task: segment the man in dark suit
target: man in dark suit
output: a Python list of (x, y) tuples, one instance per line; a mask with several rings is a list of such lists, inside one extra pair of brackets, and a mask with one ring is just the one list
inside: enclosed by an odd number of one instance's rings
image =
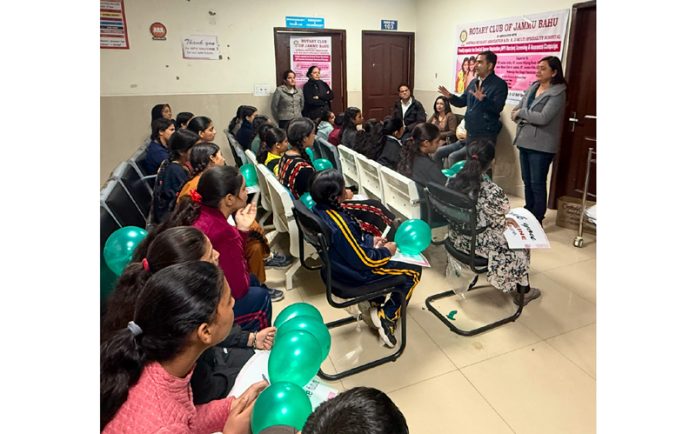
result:
[(392, 116), (401, 119), (403, 122), (405, 127), (405, 131), (401, 139), (404, 143), (411, 134), (413, 127), (417, 124), (426, 121), (426, 114), (422, 104), (413, 97), (408, 84), (403, 83), (398, 86), (399, 100), (396, 101), (393, 108)]

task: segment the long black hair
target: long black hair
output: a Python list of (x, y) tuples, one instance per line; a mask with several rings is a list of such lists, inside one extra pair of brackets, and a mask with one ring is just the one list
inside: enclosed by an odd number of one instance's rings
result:
[(107, 304), (107, 309), (101, 323), (101, 342), (105, 341), (118, 330), (125, 327), (133, 317), (136, 299), (148, 279), (156, 272), (174, 264), (194, 260), (200, 260), (206, 252), (206, 237), (199, 229), (189, 226), (169, 228), (156, 236), (145, 250), (141, 248), (142, 243), (135, 252), (132, 259), (119, 278)]
[(404, 125), (402, 118), (390, 116), (385, 116), (383, 123), (383, 129), (382, 131), (385, 136), (388, 135), (394, 136), (396, 132), (398, 132)]
[(159, 134), (169, 128), (169, 126), (175, 123), (173, 120), (167, 119), (161, 117), (156, 119), (151, 122), (151, 137), (150, 135), (151, 140), (159, 142)]
[(356, 107), (348, 107), (344, 113), (343, 123), (342, 124), (341, 139), (341, 143), (344, 143), (343, 139), (345, 132), (349, 130), (357, 132), (357, 124), (355, 123), (355, 119), (359, 113), (361, 113), (360, 109)]
[(408, 177), (411, 177), (413, 172), (413, 163), (416, 155), (424, 155), (420, 150), (420, 144), (424, 141), (431, 141), (439, 138), (440, 132), (439, 128), (435, 124), (423, 122), (415, 125), (410, 136), (404, 145), (401, 150), (401, 157), (398, 166), (398, 172)]
[(472, 199), (477, 197), (480, 190), (482, 177), (486, 170), (490, 167), (492, 162), (495, 157), (495, 144), (494, 140), (482, 138), (469, 141), (466, 147), (467, 151), (467, 162), (454, 178), (448, 185), (448, 187), (469, 195)]
[(353, 148), (355, 151), (364, 155), (370, 159), (376, 159), (381, 153), (384, 147), (386, 138), (383, 132), (383, 124), (375, 119), (370, 119), (363, 124), (363, 129), (357, 132), (355, 143)]
[(543, 61), (547, 62), (552, 71), (556, 72), (556, 75), (551, 78), (551, 84), (567, 84), (563, 74), (562, 64), (559, 58), (555, 56), (548, 56), (539, 60), (538, 64)]
[(240, 123), (247, 117), (258, 111), (256, 107), (247, 105), (240, 105), (237, 110), (236, 115), (230, 122), (228, 126), (228, 132), (232, 133), (237, 124)]
[(190, 112), (181, 112), (177, 114), (175, 122), (176, 129), (184, 128), (186, 127), (188, 122), (194, 117), (194, 114)]
[(316, 203), (331, 209), (337, 210), (341, 209), (339, 200), (345, 189), (345, 181), (343, 177), (337, 169), (330, 169), (318, 172), (313, 175), (310, 184), (310, 194)]
[(309, 118), (303, 117), (301, 118), (296, 118), (290, 121), (287, 127), (287, 136), (289, 143), (293, 149), (296, 149), (307, 162), (311, 161), (309, 156), (306, 152), (303, 145), (304, 139), (310, 136), (312, 132), (316, 132), (316, 124)]
[(260, 131), (261, 137), (261, 146), (259, 147), (259, 151), (257, 155), (257, 160), (260, 164), (264, 164), (266, 160), (268, 154), (272, 149), (275, 144), (283, 142), (287, 137), (287, 135), (283, 129), (276, 127), (270, 126), (264, 131)]
[(152, 107), (151, 112), (151, 121), (153, 121), (157, 119), (163, 118), (162, 112), (165, 107), (169, 107), (171, 112), (171, 107), (170, 105), (165, 103), (166, 104), (158, 104)]
[(452, 112), (450, 103), (448, 99), (443, 96), (438, 96), (434, 102), (433, 108), (434, 112), (434, 116), (437, 116), (438, 113), (436, 108), (438, 100), (442, 100), (443, 101), (444, 109), (444, 113), (447, 114)]
[(211, 158), (217, 154), (220, 150), (220, 147), (214, 143), (210, 142), (202, 142), (195, 145), (191, 148), (189, 159), (189, 162), (193, 170), (191, 176), (193, 177), (204, 171), (212, 162)]
[(200, 137), (200, 133), (204, 131), (212, 124), (212, 120), (205, 116), (196, 116), (189, 120), (187, 127), (187, 129), (195, 133)]
[(135, 385), (142, 373), (144, 366), (149, 362), (161, 362), (170, 360), (182, 352), (188, 343), (191, 335), (202, 323), (213, 323), (216, 319), (217, 309), (224, 286), (224, 277), (220, 269), (213, 264), (201, 261), (192, 261), (167, 267), (153, 275), (144, 286), (136, 301), (132, 320), (143, 333), (136, 334), (128, 328), (122, 328), (100, 346), (100, 395), (101, 411), (100, 424), (102, 430), (113, 418), (119, 409), (127, 399), (130, 386)]

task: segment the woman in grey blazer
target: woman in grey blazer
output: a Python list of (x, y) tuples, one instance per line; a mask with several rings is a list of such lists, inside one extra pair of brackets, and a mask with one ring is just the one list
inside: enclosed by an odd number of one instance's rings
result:
[(277, 87), (272, 97), (271, 105), (272, 115), (278, 122), (280, 128), (285, 129), (290, 120), (302, 117), (302, 110), (304, 106), (304, 96), (302, 91), (296, 88), (295, 73), (291, 70), (286, 70), (283, 74), (283, 83)]
[(528, 88), (521, 100), (511, 112), (512, 120), (517, 123), (517, 132), (513, 144), (518, 147), (520, 154), (521, 173), (525, 191), (525, 208), (533, 214), (540, 223), (545, 217), (547, 197), (546, 182), (550, 165), (559, 148), (566, 97), (566, 83), (559, 58), (552, 56), (541, 58), (537, 65), (536, 81)]

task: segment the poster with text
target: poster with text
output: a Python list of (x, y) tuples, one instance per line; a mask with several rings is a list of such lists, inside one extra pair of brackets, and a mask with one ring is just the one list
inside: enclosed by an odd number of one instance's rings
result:
[(127, 49), (129, 48), (123, 0), (100, 0), (100, 47), (110, 49)]
[(182, 41), (183, 57), (186, 59), (196, 59), (217, 60), (220, 58), (219, 47), (217, 36), (213, 35), (192, 35), (185, 37)]
[(301, 89), (308, 80), (305, 74), (310, 66), (315, 65), (319, 67), (321, 71), (320, 79), (325, 82), (331, 88), (332, 83), (331, 58), (331, 37), (290, 37), (290, 56), (291, 68), (296, 74), (296, 88)]
[(495, 73), (507, 82), (509, 90), (506, 104), (517, 104), (530, 84), (536, 80), (536, 65), (541, 58), (548, 56), (556, 56), (562, 60), (569, 10), (551, 12), (506, 18), (457, 26), (457, 54), (454, 78), (454, 91), (460, 95), (475, 77), (474, 68), (477, 54), (483, 51), (490, 50), (497, 55)]

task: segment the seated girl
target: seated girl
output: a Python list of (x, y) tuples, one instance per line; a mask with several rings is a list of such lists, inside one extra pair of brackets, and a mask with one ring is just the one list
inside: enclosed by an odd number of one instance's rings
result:
[(254, 384), (238, 398), (230, 397), (194, 407), (189, 381), (196, 362), (204, 351), (223, 341), (229, 334), (232, 326), (235, 301), (223, 275), (216, 265), (202, 261), (192, 261), (164, 268), (149, 279), (138, 295), (131, 320), (100, 346), (100, 428), (103, 433), (148, 432), (173, 432), (206, 433), (221, 431), (225, 434), (249, 431), (250, 418), (256, 397), (267, 384), (264, 380)]
[[(513, 250), (509, 249), (504, 234), (506, 227), (506, 215), (510, 209), (509, 202), (503, 190), (484, 175), (490, 167), (495, 157), (495, 142), (489, 139), (472, 139), (467, 145), (467, 162), (458, 174), (447, 183), (447, 187), (466, 195), (476, 201), (477, 217), (477, 229), (484, 229), (476, 238), (476, 255), (489, 259), (487, 278), (490, 284), (506, 293), (514, 293), (513, 290), (524, 294), (524, 304), (540, 296), (540, 291), (535, 288), (530, 288), (528, 279), (530, 256), (529, 250), (525, 249)], [(454, 227), (450, 227), (449, 238), (457, 249), (468, 253), (471, 239), (465, 234), (461, 233)], [(518, 297), (513, 297), (514, 302), (518, 303)]]
[(216, 166), (221, 166), (225, 165), (225, 159), (221, 155), (219, 146), (214, 143), (205, 142), (201, 142), (192, 147), (189, 154), (189, 163), (192, 169), (191, 179), (182, 186), (177, 198), (177, 203), (179, 203), (183, 197), (190, 196), (190, 192), (196, 189), (200, 180), (200, 177), (205, 169)]
[(393, 170), (397, 170), (397, 168), (400, 157), (402, 146), (401, 138), (405, 130), (402, 119), (397, 117), (388, 116), (384, 119), (382, 131), (385, 137), (384, 145), (376, 160), (380, 164)]
[(370, 119), (363, 124), (363, 129), (357, 132), (353, 149), (357, 152), (374, 161), (381, 153), (386, 139), (383, 133), (383, 127), (381, 122), (374, 119)]
[(281, 158), (288, 149), (289, 145), (285, 131), (276, 127), (270, 127), (265, 133), (262, 146), (257, 155), (257, 162), (263, 164), (277, 176), (278, 174), (278, 164)]
[(355, 147), (355, 140), (358, 130), (358, 125), (362, 125), (363, 121), (363, 117), (360, 109), (356, 107), (348, 107), (345, 112), (342, 127), (340, 139), (340, 144), (352, 149)]
[(335, 146), (339, 146), (340, 142), (345, 115), (344, 111), (335, 116), (334, 125), (334, 129), (329, 133), (327, 141)]
[(335, 121), (336, 117), (333, 112), (327, 110), (323, 110), (321, 114), (319, 123), (317, 126), (317, 137), (321, 138), (328, 142), (328, 138), (330, 133), (334, 130)]
[(368, 285), (373, 281), (388, 276), (405, 276), (405, 283), (397, 286), (386, 302), (382, 300), (370, 309), (369, 316), (385, 344), (390, 347), (396, 345), (395, 328), (398, 318), (402, 315), (421, 276), (421, 266), (390, 261), (396, 250), (396, 245), (381, 237), (364, 232), (352, 214), (341, 205), (347, 198), (344, 179), (336, 169), (330, 169), (317, 173), (313, 178), (310, 191), (316, 205), (312, 211), (327, 224), (331, 231), (331, 258), (332, 276), (341, 283), (359, 286)]
[[(236, 166), (221, 166), (206, 169), (201, 176), (197, 190), (192, 191), (190, 196), (183, 198), (167, 221), (162, 224), (160, 230), (176, 226), (194, 226), (207, 235), (216, 250), (220, 252), (219, 264), (223, 270), (237, 302), (235, 308), (235, 322), (245, 330), (256, 331), (267, 327), (271, 322), (272, 313), (270, 297), (282, 299), (283, 295), (282, 291), (265, 287), (259, 281), (249, 270), (264, 264), (247, 264), (251, 260), (245, 254), (245, 247), (250, 238), (261, 237), (257, 232), (252, 231), (256, 214), (256, 204), (247, 204), (247, 195), (244, 179)], [(233, 215), (237, 226), (229, 225), (228, 218)]]
[(440, 131), (440, 137), (448, 144), (456, 141), (456, 130), (457, 124), (456, 115), (452, 112), (449, 100), (440, 95), (436, 99), (433, 107), (434, 111), (433, 115), (426, 121), (438, 127)]
[(170, 157), (161, 164), (156, 176), (153, 194), (153, 199), (150, 214), (150, 222), (153, 224), (160, 224), (168, 215), (173, 209), (176, 203), (176, 198), (183, 185), (190, 179), (191, 173), (188, 162), (190, 149), (198, 140), (198, 135), (187, 129), (181, 129), (172, 134), (169, 142), (170, 150)]
[(440, 136), (440, 131), (436, 125), (429, 123), (419, 123), (413, 128), (411, 136), (407, 139), (401, 153), (401, 159), (398, 166), (398, 171), (402, 174), (414, 180), (419, 185), (419, 190), (425, 187), (430, 182), (434, 182), (445, 186), (447, 178), (442, 172), (438, 164), (429, 155), (434, 153), (443, 142)]
[(143, 161), (144, 175), (147, 176), (154, 175), (163, 161), (169, 157), (169, 151), (168, 142), (171, 136), (175, 131), (174, 123), (171, 119), (159, 118), (152, 121), (151, 126), (151, 140), (146, 149), (146, 155)]
[[(209, 239), (197, 229), (189, 226), (181, 226), (165, 230), (149, 242), (140, 244), (133, 257), (133, 261), (126, 267), (108, 301), (107, 310), (102, 320), (101, 333), (101, 341), (105, 342), (119, 331), (127, 327), (128, 322), (134, 318), (136, 300), (150, 278), (159, 271), (171, 265), (200, 260), (218, 265), (219, 253), (213, 248)], [(191, 380), (194, 404), (199, 404), (226, 397), (232, 388), (241, 369), (255, 353), (254, 349), (271, 349), (275, 335), (276, 327), (268, 327), (256, 333), (244, 331), (237, 325), (233, 325), (230, 334), (215, 347), (207, 349), (201, 356), (194, 370)]]
[(269, 128), (274, 126), (273, 122), (265, 115), (259, 115), (254, 118), (252, 125), (254, 129), (254, 137), (251, 143), (249, 148), (254, 155), (258, 154), (263, 142), (263, 138), (266, 130)]
[(199, 142), (213, 142), (216, 135), (216, 131), (213, 123), (211, 119), (205, 116), (197, 116), (192, 118), (187, 125), (187, 129), (191, 130), (199, 136)]
[[(315, 125), (310, 119), (306, 118), (293, 119), (288, 126), (288, 140), (291, 146), (281, 159), (279, 164), (278, 177), (281, 183), (288, 188), (295, 199), (299, 199), (303, 194), (309, 191), (311, 179), (315, 172), (305, 149), (312, 146), (315, 138)], [(353, 214), (360, 222), (362, 229), (374, 235), (381, 235), (387, 226), (391, 225), (395, 217), (379, 200), (368, 199), (363, 201), (348, 201), (344, 203), (343, 207), (351, 210)], [(349, 189), (346, 193), (346, 200), (352, 199), (352, 193)]]

